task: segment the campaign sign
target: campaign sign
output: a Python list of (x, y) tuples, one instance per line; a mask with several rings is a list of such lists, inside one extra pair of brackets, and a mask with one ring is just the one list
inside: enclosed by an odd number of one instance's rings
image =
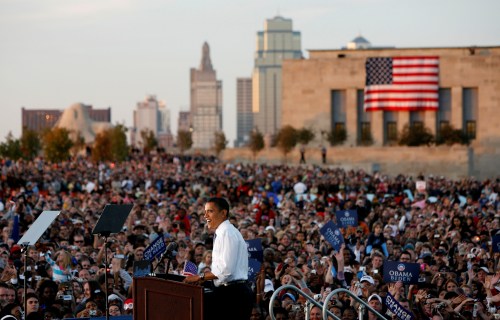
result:
[(258, 273), (260, 272), (261, 266), (261, 262), (255, 259), (251, 259), (251, 257), (248, 262), (248, 280), (252, 282), (254, 282)]
[(327, 241), (328, 241), (335, 251), (339, 251), (341, 246), (344, 242), (344, 239), (342, 234), (337, 226), (331, 221), (330, 221), (324, 225), (320, 230), (321, 233)]
[(249, 259), (254, 259), (261, 262), (263, 261), (263, 249), (261, 239), (255, 239), (251, 240), (246, 240)]
[(357, 226), (358, 224), (358, 215), (357, 210), (338, 210), (340, 211), (336, 211), (337, 225), (341, 228), (346, 228), (350, 226)]
[(416, 263), (406, 263), (398, 261), (386, 261), (384, 264), (384, 275), (383, 280), (387, 283), (401, 281), (405, 284), (418, 284), (419, 275), (420, 269), (420, 264)]
[(500, 235), (494, 235), (492, 239), (492, 246), (493, 252), (500, 252)]
[(144, 259), (150, 261), (151, 261), (156, 257), (162, 254), (166, 249), (165, 241), (164, 240), (163, 236), (158, 236), (144, 251)]
[(399, 304), (399, 303), (388, 291), (385, 299), (385, 303), (387, 307), (387, 309), (395, 315), (398, 319), (403, 320), (413, 320), (415, 319), (413, 314), (405, 308)]

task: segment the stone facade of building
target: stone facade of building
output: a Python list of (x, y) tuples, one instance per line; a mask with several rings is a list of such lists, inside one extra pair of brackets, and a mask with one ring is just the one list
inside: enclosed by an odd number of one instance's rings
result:
[[(378, 152), (370, 153), (369, 148), (377, 148), (390, 155), (392, 162), (396, 163), (411, 159), (415, 164), (427, 162), (429, 147), (410, 148), (416, 155), (411, 157), (404, 156), (388, 140), (388, 116), (397, 128), (397, 132), (401, 132), (405, 125), (419, 121), (433, 133), (438, 134), (441, 123), (446, 123), (473, 136), (467, 151), (466, 175), (482, 177), (490, 177), (498, 175), (498, 169), (500, 150), (500, 131), (497, 126), (500, 120), (500, 47), (464, 47), (458, 48), (371, 49), (357, 50), (310, 50), (308, 59), (300, 60), (285, 60), (282, 69), (282, 125), (291, 125), (296, 128), (309, 127), (315, 129), (318, 145), (323, 133), (330, 132), (339, 117), (335, 113), (335, 103), (341, 103), (340, 113), (348, 138), (343, 144), (352, 155), (360, 149), (373, 155), (372, 163), (378, 163), (389, 160), (378, 156)], [(439, 69), (440, 107), (439, 111), (412, 112), (404, 111), (388, 113), (384, 111), (363, 112), (363, 90), (365, 86), (365, 62), (368, 57), (393, 57), (396, 56), (439, 56)], [(370, 147), (365, 147), (360, 138), (362, 123), (366, 123), (371, 135)], [(453, 157), (442, 159), (448, 163), (452, 161)]]

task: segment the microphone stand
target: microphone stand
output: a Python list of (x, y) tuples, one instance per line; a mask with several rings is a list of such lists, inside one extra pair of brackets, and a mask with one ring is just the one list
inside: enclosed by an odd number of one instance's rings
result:
[(105, 296), (105, 320), (109, 320), (109, 308), (108, 303), (109, 305), (108, 298), (108, 267), (109, 267), (107, 250), (110, 244), (108, 242), (108, 237), (110, 236), (110, 232), (104, 232), (100, 234), (104, 239), (104, 245), (105, 271), (105, 284), (104, 288)]
[(167, 250), (166, 252), (161, 255), (159, 261), (156, 265), (152, 273), (153, 274), (155, 274), (155, 272), (158, 267), (164, 260), (166, 258), (168, 259), (166, 268), (165, 273), (166, 274), (168, 274), (168, 271), (170, 267), (171, 261), (177, 254), (176, 250), (172, 251)]
[(29, 242), (28, 242), (21, 244), (21, 252), (24, 253), (24, 269), (23, 276), (24, 274), (23, 288), (24, 296), (23, 300), (24, 312), (24, 317), (27, 317), (27, 301), (26, 297), (27, 293), (27, 263), (29, 247)]

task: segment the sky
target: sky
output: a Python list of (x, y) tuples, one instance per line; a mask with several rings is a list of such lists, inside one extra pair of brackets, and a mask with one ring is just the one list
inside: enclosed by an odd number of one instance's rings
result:
[(256, 32), (264, 30), (264, 21), (277, 15), (292, 19), (294, 31), (301, 31), (302, 50), (307, 59), (309, 49), (339, 49), (360, 34), (376, 46), (394, 46), (398, 48), (429, 47), (500, 46), (500, 1), (496, 0), (291, 0), (0, 0), (0, 141), (4, 141), (9, 131), (17, 138), (21, 133), (21, 108), (34, 109), (64, 109), (77, 102), (91, 105), (97, 109), (112, 107), (112, 124), (121, 123), (132, 127), (133, 111), (138, 103), (151, 94), (164, 101), (171, 112), (171, 128), (176, 132), (178, 111), (189, 110), (189, 69), (200, 65), (203, 42), (208, 42), (213, 66), (223, 84), (223, 129), (231, 146), (236, 136), (236, 78), (251, 77), (256, 47)]

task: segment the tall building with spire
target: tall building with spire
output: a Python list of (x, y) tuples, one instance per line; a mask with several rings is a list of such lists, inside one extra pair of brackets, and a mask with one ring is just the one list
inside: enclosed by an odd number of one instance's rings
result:
[(278, 16), (273, 18), (266, 20), (264, 31), (257, 32), (257, 49), (255, 53), (255, 59), (252, 80), (252, 90), (253, 96), (252, 107), (254, 115), (254, 127), (264, 134), (275, 134), (282, 126), (281, 120), (282, 68), (282, 61), (286, 59), (302, 59), (301, 44), (301, 34), (297, 31), (293, 31), (292, 26), (292, 20)]
[(198, 69), (191, 68), (190, 73), (190, 108), (192, 127), (193, 148), (207, 149), (213, 147), (214, 141), (214, 133), (222, 130), (222, 82), (216, 79), (216, 72), (213, 68), (210, 56), (210, 49), (208, 43), (204, 42), (202, 49), (202, 58)]

